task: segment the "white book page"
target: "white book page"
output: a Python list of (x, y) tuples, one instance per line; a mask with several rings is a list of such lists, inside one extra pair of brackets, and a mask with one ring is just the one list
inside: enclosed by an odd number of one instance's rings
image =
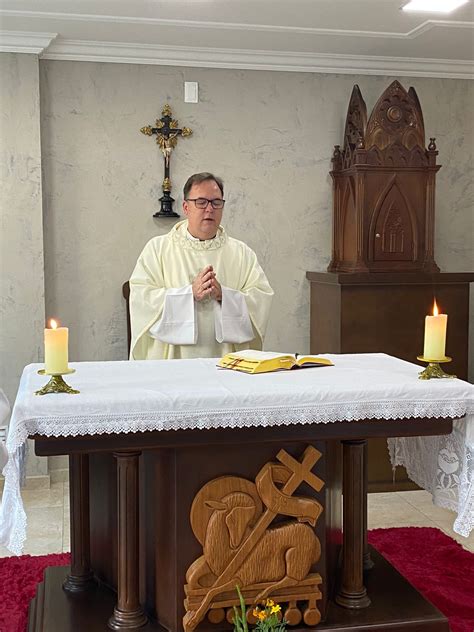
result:
[(265, 360), (277, 358), (284, 356), (289, 356), (295, 359), (295, 354), (282, 353), (276, 352), (272, 352), (248, 349), (249, 350), (243, 350), (238, 352), (234, 352), (233, 355), (246, 359), (253, 360)]

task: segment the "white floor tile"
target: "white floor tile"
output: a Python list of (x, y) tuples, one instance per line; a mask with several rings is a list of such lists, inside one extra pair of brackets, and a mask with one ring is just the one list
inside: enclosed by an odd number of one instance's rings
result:
[(64, 501), (64, 483), (53, 483), (49, 489), (38, 489), (34, 490), (28, 489), (24, 489), (21, 493), (24, 505), (26, 511), (28, 508), (51, 507), (63, 507)]

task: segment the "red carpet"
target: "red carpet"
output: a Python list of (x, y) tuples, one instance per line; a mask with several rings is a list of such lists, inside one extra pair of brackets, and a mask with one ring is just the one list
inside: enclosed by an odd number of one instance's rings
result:
[(369, 531), (368, 540), (407, 580), (448, 618), (452, 632), (474, 632), (474, 554), (467, 551), (459, 544), (438, 529), (422, 527), (376, 529)]
[[(369, 532), (369, 542), (393, 564), (403, 575), (443, 613), (448, 617), (452, 632), (474, 632), (474, 554), (465, 551), (460, 545), (437, 529), (412, 527), (408, 528), (376, 529)], [(27, 555), (16, 557), (0, 558), (0, 632), (25, 632), (29, 600), (35, 595), (37, 583), (42, 580), (44, 567), (69, 564), (69, 553), (34, 557)]]
[(26, 632), (28, 607), (30, 600), (36, 595), (36, 586), (43, 578), (43, 571), (48, 566), (58, 566), (70, 564), (70, 553), (38, 556), (26, 555), (15, 557), (0, 558), (0, 632)]

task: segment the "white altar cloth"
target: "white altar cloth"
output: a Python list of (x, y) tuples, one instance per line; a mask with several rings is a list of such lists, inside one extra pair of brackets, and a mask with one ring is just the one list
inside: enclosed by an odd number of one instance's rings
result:
[(458, 513), (452, 529), (466, 538), (474, 528), (474, 415), (470, 415), (464, 420), (454, 420), (452, 433), (448, 435), (416, 437), (400, 437), (388, 439), (388, 445), (392, 466), (404, 465), (410, 478), (418, 485), (431, 493), (435, 505)]
[(71, 363), (76, 373), (67, 376), (67, 383), (81, 391), (79, 395), (62, 394), (35, 396), (33, 392), (45, 384), (45, 377), (36, 374), (41, 365), (33, 363), (24, 369), (12, 415), (7, 445), (11, 457), (4, 471), (5, 486), (0, 515), (0, 543), (16, 554), (21, 552), (25, 538), (26, 522), (19, 487), (19, 450), (29, 435), (68, 436), (170, 430), (283, 425), (373, 419), (385, 419), (459, 417), (474, 413), (474, 386), (460, 380), (417, 380), (420, 367), (384, 354), (358, 354), (336, 355), (327, 354), (336, 366), (254, 375), (216, 368), (216, 359)]

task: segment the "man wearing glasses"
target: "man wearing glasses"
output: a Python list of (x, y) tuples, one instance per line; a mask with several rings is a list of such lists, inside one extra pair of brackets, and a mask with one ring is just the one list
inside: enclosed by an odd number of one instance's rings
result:
[(130, 359), (145, 359), (219, 357), (230, 352), (246, 348), (261, 349), (271, 305), (273, 292), (253, 251), (242, 242), (228, 236), (221, 224), (225, 204), (223, 181), (210, 173), (199, 173), (190, 177), (184, 187), (183, 211), (187, 219), (176, 224), (168, 234), (151, 239), (142, 251), (130, 280), (130, 309), (132, 336)]

